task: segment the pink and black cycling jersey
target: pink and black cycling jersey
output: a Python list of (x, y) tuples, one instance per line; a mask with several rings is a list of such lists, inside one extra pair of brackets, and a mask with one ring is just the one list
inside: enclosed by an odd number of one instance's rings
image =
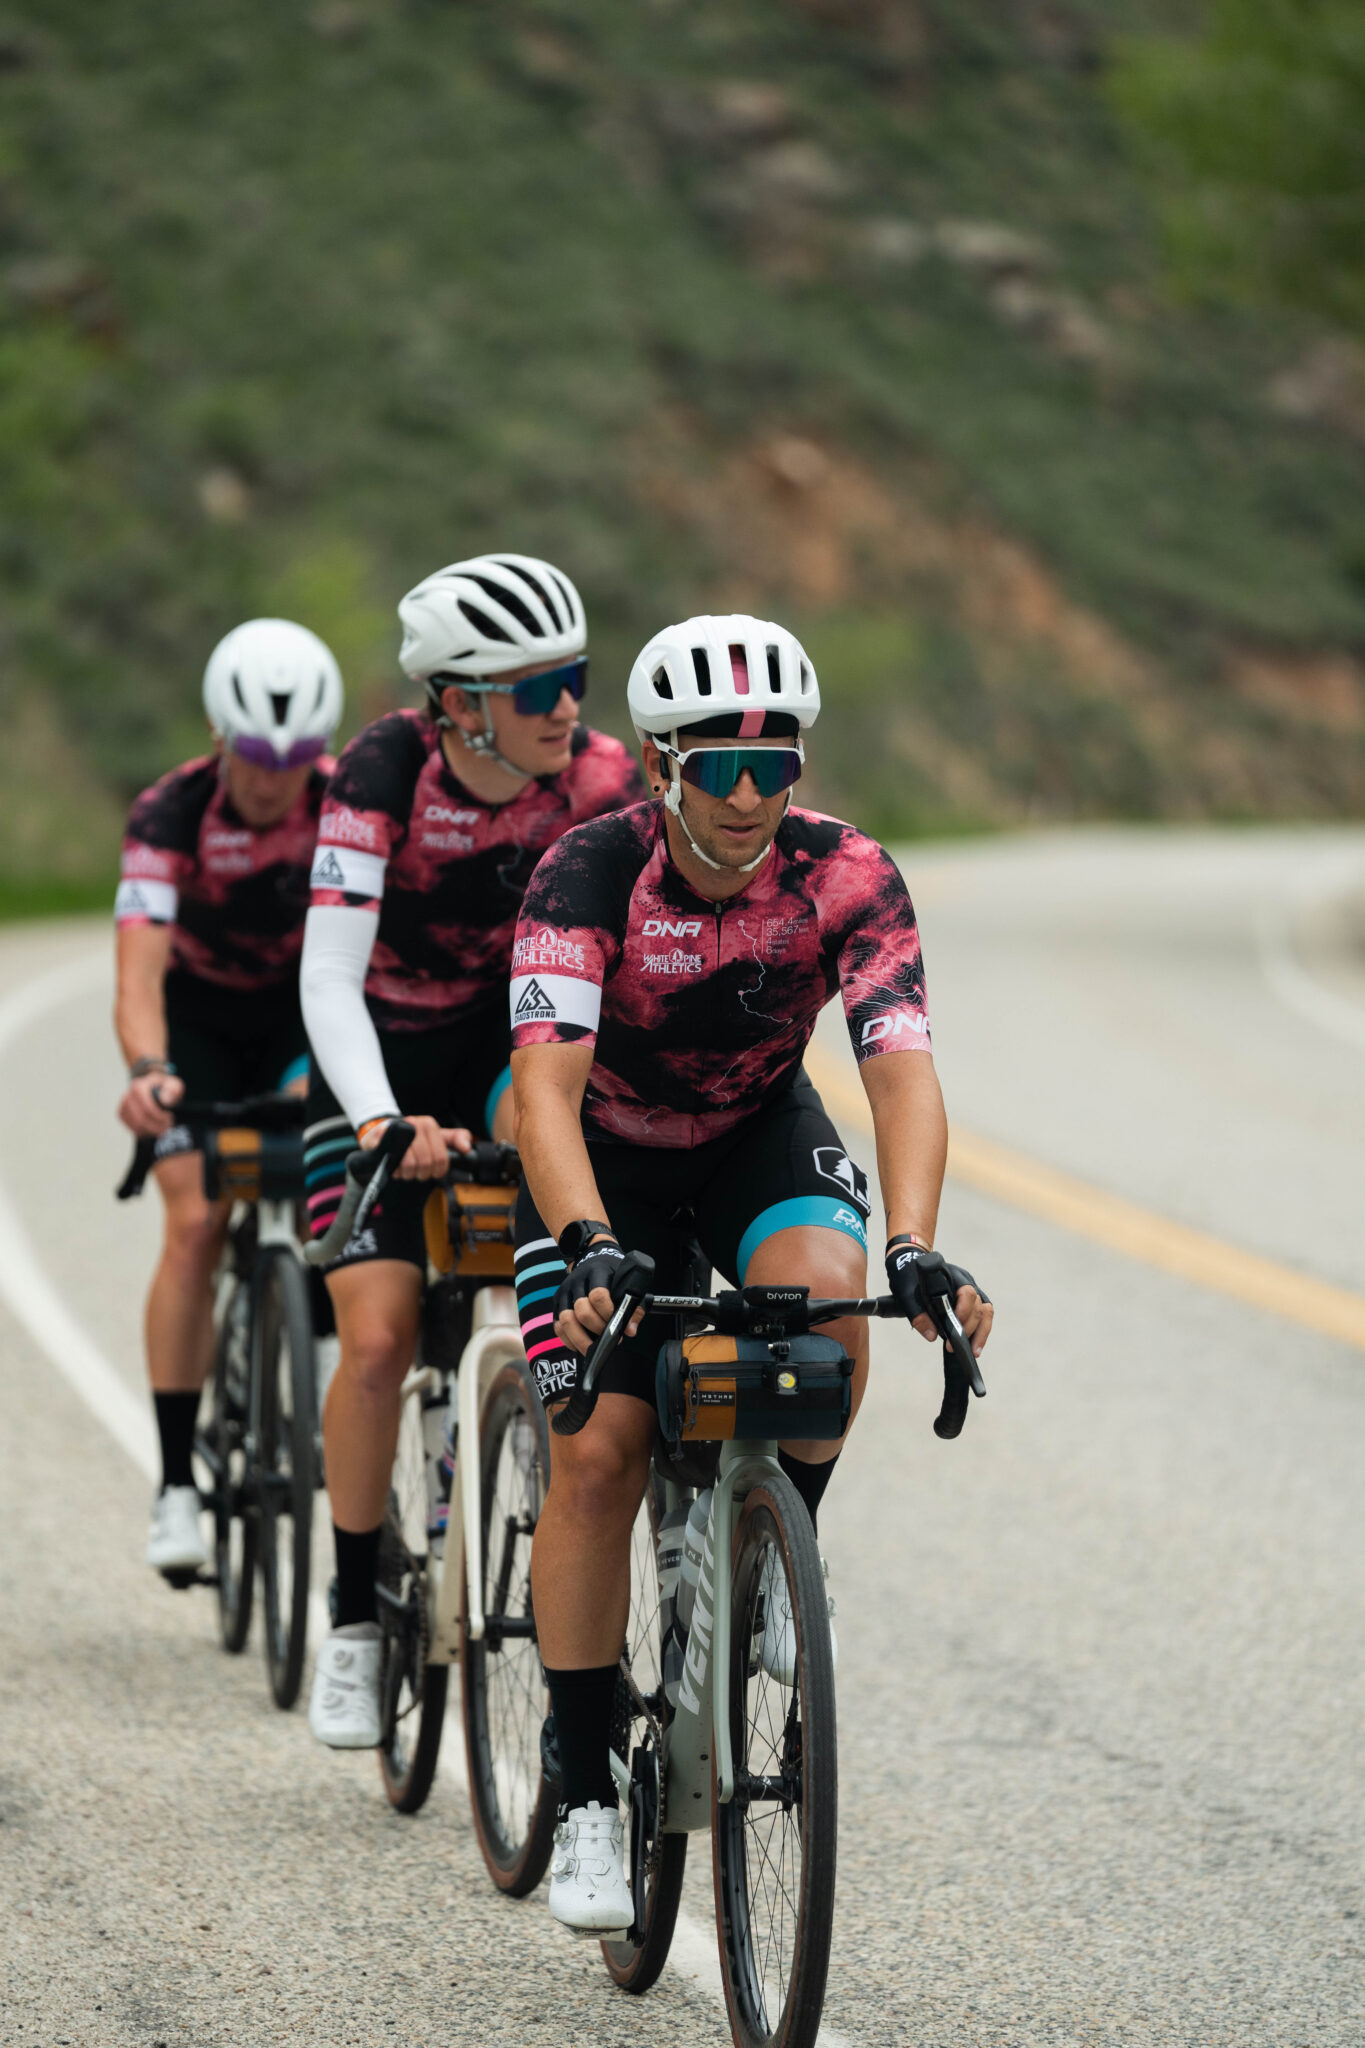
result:
[(404, 710), (383, 717), (352, 740), (338, 760), (322, 815), (312, 876), (312, 904), (379, 910), (379, 925), (364, 988), (368, 1007), (381, 1032), (430, 1030), (473, 1008), (499, 1005), (504, 998), (517, 916), (528, 881), (540, 857), (569, 827), (636, 801), (642, 786), (638, 769), (620, 741), (582, 726), (574, 728), (571, 763), (557, 774), (532, 779), (513, 799), (496, 806), (472, 794), (451, 772), (440, 743), (440, 731), (424, 711)]
[(311, 772), (295, 805), (278, 825), (259, 830), (248, 826), (232, 806), (217, 756), (195, 759), (165, 775), (133, 804), (123, 846), (115, 915), (118, 926), (171, 926), (171, 967), (222, 989), (253, 992), (294, 983), (301, 951), (311, 865), (331, 760), (323, 758)]
[(651, 801), (570, 832), (542, 860), (527, 891), (516, 933), (511, 1000), (514, 1049), (545, 1042), (593, 1046), (595, 1056), (583, 1105), (584, 1133), (597, 1140), (675, 1148), (699, 1145), (732, 1129), (796, 1077), (820, 1009), (839, 990), (857, 1059), (930, 1046), (921, 949), (912, 903), (898, 869), (879, 845), (847, 824), (793, 806), (779, 828), (768, 857), (740, 893), (722, 903), (695, 894), (669, 855), (662, 806)]

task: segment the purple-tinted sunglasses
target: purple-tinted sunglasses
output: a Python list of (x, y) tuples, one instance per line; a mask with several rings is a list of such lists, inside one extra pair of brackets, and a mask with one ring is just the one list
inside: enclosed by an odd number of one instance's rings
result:
[(317, 760), (325, 753), (328, 743), (325, 737), (302, 738), (293, 742), (282, 756), (270, 740), (250, 735), (237, 735), (232, 740), (232, 751), (253, 766), (280, 771), (294, 769)]

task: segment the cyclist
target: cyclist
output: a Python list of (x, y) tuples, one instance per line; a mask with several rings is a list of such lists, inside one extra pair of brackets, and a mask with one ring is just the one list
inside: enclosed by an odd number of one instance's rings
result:
[(337, 1576), (336, 1626), (321, 1646), (309, 1711), (314, 1736), (335, 1748), (372, 1747), (381, 1739), (375, 1568), (398, 1431), (402, 1379), (414, 1355), (426, 1258), (422, 1216), (429, 1183), (476, 1134), (511, 1136), (506, 991), (520, 900), (540, 853), (572, 825), (636, 800), (644, 786), (625, 746), (577, 722), (588, 669), (583, 604), (569, 579), (545, 561), (501, 553), (458, 562), (427, 578), (401, 601), (401, 666), (426, 689), (427, 708), (394, 712), (359, 734), (341, 755), (322, 816), (302, 968), (303, 1006), (314, 1058), (305, 1144), (311, 1228), (321, 1236), (339, 1208), (347, 1151), (378, 1143), (387, 1121), (403, 1113), (418, 1137), (367, 1225), (327, 1274), (342, 1348), (324, 1411), (325, 1462), (335, 1533)]
[(165, 1238), (145, 1309), (146, 1354), (161, 1446), (162, 1486), (153, 1507), (146, 1561), (161, 1571), (196, 1569), (208, 1561), (190, 1460), (199, 1396), (213, 1358), (211, 1279), (222, 1247), (229, 1205), (204, 1198), (198, 1136), (177, 1121), (173, 1105), (183, 1097), (230, 1099), (275, 1087), (304, 1072), (306, 1044), (296, 987), (311, 864), (329, 761), (325, 751), (343, 710), (343, 684), (336, 660), (316, 634), (287, 620), (257, 619), (238, 626), (213, 649), (202, 690), (215, 750), (175, 769), (138, 797), (130, 813), (115, 909), (117, 962), (116, 1030), (129, 1072), (118, 1115), (137, 1137), (156, 1139), (155, 1175), (165, 1207)]
[[(660, 1291), (683, 1289), (690, 1235), (733, 1283), (807, 1284), (816, 1295), (861, 1296), (866, 1286), (867, 1177), (850, 1158), (800, 1065), (820, 1008), (839, 987), (874, 1120), (892, 1287), (924, 1335), (932, 1335), (920, 1270), (931, 1249), (946, 1152), (946, 1120), (931, 1058), (918, 928), (904, 882), (885, 851), (848, 825), (789, 804), (820, 704), (816, 676), (798, 641), (780, 626), (741, 616), (694, 618), (652, 639), (632, 669), (627, 696), (656, 800), (570, 832), (540, 863), (523, 902), (510, 1000), (524, 1185), (517, 1218), (518, 1288), (526, 1350), (547, 1405), (573, 1390), (584, 1352), (611, 1310), (611, 1279), (626, 1247), (653, 1257)], [(595, 1415), (578, 1436), (552, 1438), (552, 1479), (532, 1550), (535, 1611), (561, 1757), (564, 1784), (549, 1900), (555, 1917), (583, 1933), (619, 1929), (633, 1918), (608, 1744), (618, 1660), (628, 1615), (630, 1538), (654, 1443), (654, 1348), (639, 1337), (622, 1345), (603, 1372)], [(799, 1442), (779, 1456), (814, 1520), (841, 1446)], [(771, 1600), (761, 1655), (771, 1673), (790, 1682), (794, 1643), (790, 1610)], [(993, 1314), (967, 1274), (950, 1267), (958, 1314), (979, 1351)], [(867, 1381), (867, 1324), (853, 1319), (828, 1326), (854, 1360), (854, 1414)]]

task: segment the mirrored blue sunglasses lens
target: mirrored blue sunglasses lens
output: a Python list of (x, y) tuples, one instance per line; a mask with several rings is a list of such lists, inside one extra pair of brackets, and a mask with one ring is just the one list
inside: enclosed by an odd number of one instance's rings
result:
[(586, 688), (588, 663), (585, 656), (571, 662), (520, 681), (513, 686), (513, 700), (516, 711), (523, 716), (544, 716), (553, 712), (566, 688), (575, 701), (581, 701)]
[(752, 776), (760, 797), (769, 798), (792, 786), (801, 775), (803, 763), (795, 749), (724, 749), (698, 749), (680, 764), (680, 772), (684, 780), (713, 797), (727, 797), (744, 772)]

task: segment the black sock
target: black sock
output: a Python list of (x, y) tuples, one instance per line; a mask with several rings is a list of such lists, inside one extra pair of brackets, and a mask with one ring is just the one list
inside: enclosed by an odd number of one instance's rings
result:
[(618, 1797), (610, 1766), (610, 1730), (619, 1666), (615, 1663), (600, 1668), (544, 1671), (551, 1698), (562, 1775), (561, 1814), (596, 1800), (609, 1812), (617, 1809)]
[(337, 1568), (337, 1627), (377, 1621), (375, 1583), (381, 1532), (379, 1527), (363, 1532), (346, 1531), (333, 1523)]
[(163, 1489), (194, 1485), (191, 1455), (200, 1400), (199, 1392), (156, 1392), (153, 1397), (160, 1442), (163, 1473)]
[(778, 1458), (781, 1469), (793, 1483), (809, 1513), (813, 1529), (818, 1529), (818, 1509), (841, 1453), (836, 1452), (834, 1458), (818, 1464), (801, 1461), (791, 1456), (785, 1449), (779, 1448)]

